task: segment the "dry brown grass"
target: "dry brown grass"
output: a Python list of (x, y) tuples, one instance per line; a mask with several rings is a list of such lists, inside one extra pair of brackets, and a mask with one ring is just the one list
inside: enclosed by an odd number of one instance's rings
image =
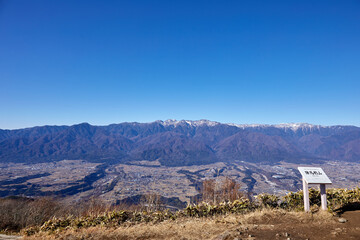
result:
[(24, 238), (27, 240), (42, 239), (62, 239), (66, 240), (85, 239), (147, 239), (172, 239), (176, 240), (183, 239), (212, 239), (224, 234), (229, 234), (229, 239), (233, 239), (237, 236), (246, 236), (253, 231), (258, 230), (272, 230), (283, 227), (285, 225), (290, 223), (294, 225), (307, 225), (311, 226), (330, 225), (334, 223), (333, 217), (330, 213), (322, 211), (314, 214), (301, 212), (291, 212), (283, 210), (277, 210), (264, 209), (244, 214), (233, 214), (203, 218), (194, 218), (184, 217), (173, 221), (169, 220), (159, 223), (155, 223), (125, 224), (117, 228), (94, 227), (85, 229), (67, 230), (49, 235), (48, 233), (39, 233), (33, 236)]
[[(18, 229), (30, 226), (34, 226), (21, 231), (28, 235), (35, 234), (31, 239), (180, 239), (205, 239), (214, 238), (224, 233), (232, 239), (240, 235), (255, 232), (262, 237), (258, 239), (271, 239), (270, 237), (279, 236), (284, 229), (305, 239), (313, 233), (307, 229), (315, 229), (332, 230), (334, 223), (334, 218), (331, 213), (319, 210), (319, 205), (313, 204), (311, 213), (298, 212), (302, 193), (291, 193), (282, 204), (276, 203), (276, 208), (271, 207), (273, 202), (278, 202), (277, 198), (266, 197), (268, 205), (261, 202), (251, 202), (247, 199), (239, 199), (233, 202), (225, 202), (215, 205), (205, 203), (188, 207), (182, 211), (175, 213), (167, 211), (152, 212), (142, 211), (111, 211), (119, 210), (119, 206), (113, 207), (103, 204), (95, 199), (75, 205), (63, 205), (50, 199), (24, 200), (4, 199), (0, 201), (0, 223), (4, 223), (11, 227), (8, 221), (15, 223)], [(359, 199), (359, 189), (348, 191), (334, 191), (332, 200), (336, 203), (348, 204)], [(219, 196), (232, 196), (232, 190), (238, 188), (233, 183), (225, 185), (230, 187)], [(150, 207), (155, 206), (159, 197), (154, 196), (145, 201), (145, 205)], [(214, 189), (211, 184), (210, 190)]]
[(281, 209), (259, 209), (261, 210), (254, 211), (242, 216), (240, 222), (243, 224), (270, 224), (275, 223), (279, 224), (286, 223), (289, 219), (294, 223), (328, 223), (333, 222), (333, 215), (326, 211), (319, 211), (315, 213), (310, 213), (294, 211), (289, 211)]
[(28, 226), (41, 224), (58, 213), (60, 209), (60, 207), (56, 202), (49, 198), (43, 198), (35, 200), (31, 199), (21, 198), (10, 198), (6, 199), (0, 199), (0, 229), (2, 232), (13, 231), (18, 231), (23, 228)]
[(65, 217), (70, 215), (75, 217), (88, 216), (97, 216), (105, 212), (110, 212), (114, 210), (120, 210), (124, 209), (131, 210), (136, 210), (140, 208), (136, 206), (121, 205), (113, 206), (106, 205), (97, 199), (91, 199), (86, 202), (80, 202), (76, 204), (71, 204), (69, 203), (65, 204), (58, 200), (46, 197), (35, 199), (20, 197), (0, 198), (0, 232), (6, 233), (7, 232), (17, 232), (29, 226), (41, 226), (46, 221), (55, 217)]

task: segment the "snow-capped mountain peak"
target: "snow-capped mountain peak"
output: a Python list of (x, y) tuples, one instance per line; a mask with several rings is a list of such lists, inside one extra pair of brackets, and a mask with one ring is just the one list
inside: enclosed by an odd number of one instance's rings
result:
[(195, 120), (183, 120), (169, 119), (164, 121), (160, 120), (154, 122), (159, 123), (165, 126), (173, 126), (175, 127), (179, 125), (187, 125), (193, 127), (197, 127), (204, 126), (213, 127), (219, 125), (226, 125), (235, 127), (243, 129), (256, 128), (275, 128), (282, 129), (286, 131), (293, 131), (295, 132), (299, 130), (306, 131), (318, 130), (322, 128), (338, 128), (342, 126), (327, 126), (317, 125), (306, 123), (291, 123), (269, 124), (248, 124), (226, 123), (222, 123), (205, 119)]
[(159, 121), (162, 125), (167, 126), (176, 126), (179, 124), (187, 124), (194, 127), (203, 126), (215, 126), (221, 123), (213, 121), (212, 121), (204, 119), (194, 121), (190, 120), (180, 120), (180, 121), (173, 119), (169, 119), (164, 121)]
[(280, 128), (280, 129), (296, 131), (299, 129), (318, 129), (323, 126), (319, 125), (315, 125), (307, 123), (290, 123), (272, 124), (235, 124), (231, 123), (227, 125), (229, 125), (238, 127), (243, 129), (248, 128), (264, 128), (269, 127)]

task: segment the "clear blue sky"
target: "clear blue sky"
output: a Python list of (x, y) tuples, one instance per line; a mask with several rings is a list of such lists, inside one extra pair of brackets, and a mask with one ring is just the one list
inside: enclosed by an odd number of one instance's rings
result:
[(305, 122), (328, 125), (343, 124), (360, 126), (360, 1), (184, 1), (136, 1), (98, 1), (0, 0), (0, 128), (9, 129), (45, 125), (68, 125), (83, 122), (99, 125), (129, 121), (148, 122), (156, 120), (177, 119), (206, 119), (223, 122), (246, 123), (264, 123)]

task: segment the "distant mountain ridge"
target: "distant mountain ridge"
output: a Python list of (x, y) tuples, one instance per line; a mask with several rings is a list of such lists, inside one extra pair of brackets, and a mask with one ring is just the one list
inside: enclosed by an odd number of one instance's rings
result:
[(126, 162), (136, 160), (146, 160), (150, 161), (159, 160), (162, 165), (169, 166), (176, 166), (204, 164), (220, 161), (230, 162), (236, 160), (251, 162), (276, 162), (280, 161), (297, 162), (311, 162), (325, 160), (360, 161), (360, 128), (353, 126), (325, 126), (302, 123), (296, 123), (272, 125), (256, 124), (227, 124), (206, 120), (193, 121), (185, 120), (167, 120), (148, 123), (127, 122), (105, 126), (95, 126), (85, 123), (69, 126), (46, 126), (12, 130), (0, 130), (0, 162), (35, 162), (54, 161), (66, 159), (81, 159), (99, 162)]

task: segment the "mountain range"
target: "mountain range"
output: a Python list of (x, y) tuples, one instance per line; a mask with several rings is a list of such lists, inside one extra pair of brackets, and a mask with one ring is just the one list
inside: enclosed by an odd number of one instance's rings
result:
[(328, 160), (347, 161), (360, 161), (360, 128), (355, 126), (325, 126), (302, 123), (271, 125), (255, 124), (247, 125), (219, 123), (207, 120), (192, 121), (182, 120), (167, 120), (147, 123), (128, 122), (103, 126), (95, 126), (85, 123), (69, 126), (45, 126), (13, 130), (0, 130), (0, 162), (20, 162), (31, 163), (62, 160), (67, 159), (80, 159), (98, 162), (121, 162), (125, 163), (139, 160), (158, 161), (165, 166), (177, 166), (206, 164), (220, 161), (227, 162), (237, 160), (251, 162), (277, 162), (281, 161), (303, 163), (316, 162)]

